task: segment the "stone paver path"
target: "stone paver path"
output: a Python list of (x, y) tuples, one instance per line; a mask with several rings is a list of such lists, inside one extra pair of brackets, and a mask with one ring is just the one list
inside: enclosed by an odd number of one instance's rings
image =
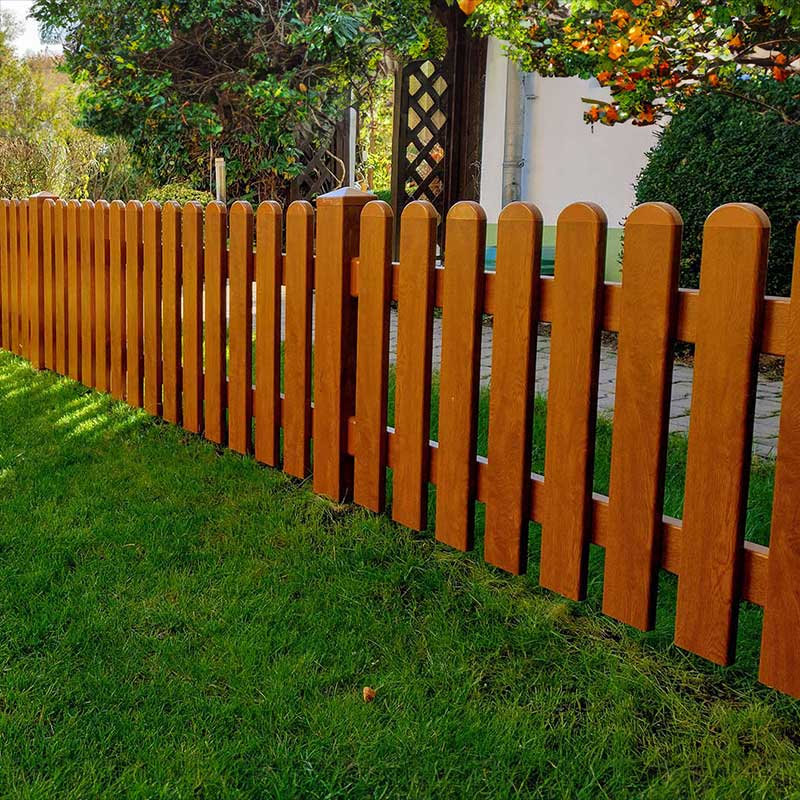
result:
[[(759, 375), (754, 424), (753, 453), (765, 458), (774, 458), (776, 454), (782, 391), (782, 381), (767, 380)], [(673, 372), (670, 415), (670, 430), (688, 434), (692, 388), (693, 368), (676, 363)], [(617, 356), (613, 348), (603, 347), (601, 353), (598, 393), (598, 413), (611, 416), (614, 410)], [(549, 336), (538, 336), (535, 387), (536, 393), (546, 396), (548, 388), (550, 341)], [(489, 325), (484, 325), (482, 331), (482, 344), (480, 377), (482, 385), (490, 384), (493, 328)], [(441, 361), (441, 318), (435, 318), (433, 336), (433, 369), (438, 371)], [(397, 334), (397, 312), (393, 309), (390, 322), (390, 361), (395, 362)]]
[[(759, 376), (755, 415), (753, 450), (755, 454), (767, 458), (775, 458), (782, 389), (782, 382), (766, 380)], [(693, 368), (676, 363), (673, 372), (670, 415), (670, 430), (688, 433), (692, 388)], [(598, 412), (610, 416), (614, 412), (616, 370), (617, 360), (616, 353), (612, 348), (602, 347), (601, 354), (598, 393)], [(546, 396), (548, 388), (550, 341), (549, 336), (539, 336), (537, 343), (535, 389), (537, 393)], [(493, 327), (485, 324), (482, 330), (481, 382), (484, 386), (490, 383)], [(434, 321), (433, 346), (433, 368), (438, 370), (441, 360), (441, 319), (437, 317)], [(392, 311), (390, 332), (390, 359), (394, 362), (396, 350), (397, 322), (396, 312)]]

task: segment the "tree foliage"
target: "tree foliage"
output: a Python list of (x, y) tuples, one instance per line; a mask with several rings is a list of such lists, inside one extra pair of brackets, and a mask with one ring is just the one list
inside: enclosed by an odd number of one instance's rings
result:
[(796, 0), (568, 0), (482, 0), (471, 20), (476, 29), (507, 41), (508, 53), (526, 69), (550, 76), (594, 77), (611, 91), (612, 100), (592, 102), (585, 115), (588, 121), (610, 125), (628, 120), (641, 125), (651, 124), (683, 107), (692, 96), (711, 91), (736, 96), (777, 115), (778, 121), (798, 123), (800, 118), (792, 104), (775, 106), (767, 95), (750, 90), (746, 81), (765, 74), (782, 83), (800, 70), (800, 2)]
[(74, 80), (84, 87), (81, 94), (82, 124), (101, 134), (124, 136), (158, 183), (190, 179), (198, 188), (205, 185), (211, 154), (226, 157), (230, 195), (259, 198), (280, 195), (286, 181), (299, 171), (300, 144), (328, 129), (354, 93), (367, 92), (385, 48), (406, 56), (437, 55), (444, 49), (444, 33), (433, 16), (429, 0), (291, 0), (136, 0), (36, 0), (33, 13), (48, 32), (59, 32), (65, 43), (65, 64)]
[[(682, 254), (682, 286), (698, 286), (703, 226), (708, 215), (718, 206), (727, 202), (750, 202), (764, 208), (772, 223), (767, 289), (770, 294), (788, 295), (791, 281), (796, 222), (800, 217), (800, 194), (797, 189), (800, 172), (800, 126), (781, 126), (772, 112), (760, 113), (755, 106), (721, 94), (694, 97), (662, 132), (657, 145), (650, 154), (648, 163), (637, 180), (636, 202), (663, 201), (671, 203), (679, 210), (684, 220), (684, 238)], [(764, 81), (752, 89), (773, 104), (786, 108), (793, 114), (800, 114), (800, 98), (796, 87)]]
[(42, 190), (49, 190), (65, 197), (105, 197), (126, 199), (142, 187), (125, 143), (119, 140), (107, 140), (76, 127), (77, 106), (74, 87), (66, 83), (48, 92), (41, 75), (56, 68), (51, 62), (16, 57), (10, 45), (19, 31), (7, 15), (0, 19), (0, 196), (23, 197)]

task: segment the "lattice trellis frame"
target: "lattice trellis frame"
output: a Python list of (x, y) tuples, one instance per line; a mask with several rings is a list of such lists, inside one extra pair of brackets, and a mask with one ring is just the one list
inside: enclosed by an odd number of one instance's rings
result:
[(432, 203), (441, 216), (444, 212), (447, 160), (448, 127), (450, 123), (452, 72), (451, 58), (442, 62), (422, 61), (412, 62), (404, 67), (398, 85), (400, 99), (399, 139), (396, 143), (396, 161), (398, 165), (395, 194), (401, 207), (414, 200), (424, 199)]

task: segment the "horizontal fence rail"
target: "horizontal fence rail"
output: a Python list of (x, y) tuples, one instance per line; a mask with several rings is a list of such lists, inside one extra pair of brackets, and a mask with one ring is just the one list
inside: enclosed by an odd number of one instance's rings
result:
[[(369, 195), (348, 188), (318, 198), (317, 209), (298, 201), (284, 213), (276, 203), (223, 205), (66, 202), (44, 193), (25, 200), (0, 200), (0, 345), (42, 369), (53, 370), (302, 479), (312, 476), (314, 490), (337, 501), (347, 498), (376, 512), (386, 511), (386, 469), (393, 469), (391, 514), (397, 522), (417, 530), (428, 527), (428, 486), (437, 487), (435, 536), (459, 550), (473, 548), (475, 501), (486, 503), (484, 559), (511, 573), (526, 572), (529, 522), (542, 523), (540, 584), (576, 601), (585, 598), (589, 544), (605, 547), (603, 612), (642, 630), (653, 628), (659, 569), (678, 575), (675, 643), (720, 665), (734, 661), (738, 608), (743, 599), (764, 608), (760, 677), (764, 683), (800, 698), (800, 307), (788, 299), (763, 297), (770, 223), (760, 209), (744, 204), (723, 205), (706, 221), (699, 290), (678, 289), (682, 221), (675, 210), (663, 204), (641, 205), (626, 221), (622, 284), (602, 282), (607, 219), (599, 207), (579, 202), (558, 218), (555, 277), (540, 277), (542, 218), (535, 206), (517, 202), (504, 208), (499, 221), (496, 271), (484, 272), (486, 217), (477, 203), (458, 203), (448, 214), (448, 242), (442, 265), (436, 258), (436, 211), (421, 201), (403, 211), (398, 264), (391, 260), (392, 210)], [(769, 549), (744, 540), (758, 352), (786, 357)], [(695, 361), (683, 520), (662, 515), (673, 351), (675, 341), (695, 343)], [(620, 332), (609, 497), (591, 492), (601, 331)], [(530, 470), (537, 324), (552, 324), (544, 477)], [(482, 314), (493, 314), (492, 382), (489, 398), (488, 458), (476, 454)], [(434, 308), (443, 309), (438, 441), (429, 440)], [(394, 427), (388, 427), (390, 305), (398, 302)], [(800, 246), (792, 285), (800, 293)]]

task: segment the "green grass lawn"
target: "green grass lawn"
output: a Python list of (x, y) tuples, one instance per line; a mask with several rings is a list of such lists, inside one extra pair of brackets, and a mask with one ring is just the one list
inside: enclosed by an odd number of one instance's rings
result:
[[(23, 360), (0, 353), (0, 593), (0, 796), (50, 798), (138, 797), (467, 798), (510, 797), (583, 798), (664, 797), (773, 798), (800, 797), (800, 703), (756, 684), (760, 612), (744, 608), (737, 666), (724, 671), (671, 646), (675, 579), (662, 577), (658, 630), (642, 635), (599, 614), (603, 552), (593, 551), (589, 601), (574, 605), (536, 587), (536, 526), (529, 576), (513, 578), (483, 565), (479, 552), (461, 555), (363, 510), (331, 505), (290, 479), (52, 374), (37, 374)], [(749, 537), (767, 541), (772, 468), (758, 465), (751, 490)], [(685, 452), (683, 439), (671, 440), (667, 512), (680, 513)], [(606, 486), (611, 430), (602, 422), (598, 433), (597, 489)], [(536, 467), (541, 469), (544, 405), (538, 404), (534, 450)], [(374, 703), (362, 702), (365, 685), (378, 689)]]

